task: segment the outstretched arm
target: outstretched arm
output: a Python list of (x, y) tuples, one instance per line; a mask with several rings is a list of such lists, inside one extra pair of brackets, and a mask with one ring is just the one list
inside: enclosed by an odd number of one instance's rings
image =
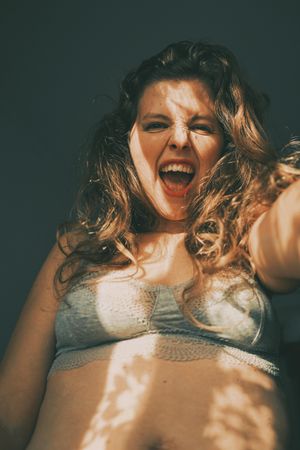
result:
[(257, 270), (257, 274), (263, 283), (270, 289), (275, 292), (288, 292), (293, 290), (300, 286), (300, 179), (291, 185), (282, 193), (269, 210), (261, 215), (252, 226), (249, 237), (249, 245), (250, 255)]

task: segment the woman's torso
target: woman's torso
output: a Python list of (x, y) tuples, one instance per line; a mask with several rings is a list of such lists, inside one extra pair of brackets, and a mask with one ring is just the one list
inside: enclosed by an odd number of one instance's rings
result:
[[(143, 351), (133, 352), (110, 359), (94, 359), (71, 370), (56, 370), (49, 376), (47, 389), (36, 428), (27, 450), (63, 450), (67, 449), (106, 450), (197, 449), (235, 450), (284, 449), (287, 423), (283, 397), (273, 377), (253, 366), (237, 362), (234, 358), (213, 357), (180, 361), (163, 359)], [(140, 281), (154, 285), (177, 285), (192, 278), (193, 266), (183, 244), (183, 236), (156, 235), (156, 241), (160, 244), (158, 248), (153, 247), (153, 236), (147, 236), (141, 244), (140, 252), (142, 256), (141, 270), (134, 277), (140, 277)], [(118, 343), (110, 347), (114, 353), (118, 351)], [(122, 350), (127, 343), (123, 339), (119, 346)], [(126, 296), (120, 283), (120, 292)], [(167, 249), (162, 256), (161, 249)]]

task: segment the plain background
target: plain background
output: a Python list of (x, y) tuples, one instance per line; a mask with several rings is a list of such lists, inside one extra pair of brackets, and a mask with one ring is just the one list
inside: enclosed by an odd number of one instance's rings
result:
[[(268, 94), (271, 100), (268, 122), (275, 145), (281, 147), (291, 136), (300, 135), (299, 60), (300, 49), (299, 28), (300, 4), (298, 0), (272, 1), (215, 0), (145, 1), (57, 0), (0, 0), (0, 62), (1, 178), (1, 280), (0, 355), (2, 355), (32, 283), (55, 240), (56, 226), (68, 218), (78, 185), (79, 173), (78, 157), (94, 125), (104, 112), (111, 110), (117, 97), (119, 83), (128, 70), (173, 41), (205, 39), (228, 46), (236, 55), (254, 86)], [(274, 303), (281, 321), (285, 342), (300, 342), (300, 290), (293, 294), (274, 297)], [(294, 421), (296, 425), (299, 411), (294, 413)], [(300, 359), (292, 354), (292, 361)]]
[[(300, 135), (299, 62), (300, 47), (299, 30), (300, 3), (296, 0), (276, 1), (177, 1), (131, 1), (107, 2), (92, 0), (26, 1), (2, 0), (0, 4), (1, 88), (1, 252), (1, 329), (0, 354), (4, 351), (22, 306), (35, 277), (54, 242), (57, 224), (67, 219), (74, 200), (79, 178), (78, 156), (93, 126), (105, 111), (111, 110), (117, 97), (119, 83), (128, 70), (173, 41), (206, 39), (226, 45), (236, 54), (253, 85), (269, 94), (271, 101), (268, 122), (275, 145), (282, 146), (291, 136)], [(283, 333), (287, 341), (300, 341), (300, 302), (298, 291), (290, 296), (275, 296), (274, 301), (283, 325)]]

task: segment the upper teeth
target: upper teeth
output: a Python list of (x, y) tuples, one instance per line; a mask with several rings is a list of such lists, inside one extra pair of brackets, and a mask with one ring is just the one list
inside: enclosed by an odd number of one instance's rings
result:
[(194, 170), (190, 165), (186, 164), (176, 164), (172, 163), (174, 164), (169, 164), (165, 166), (160, 170), (163, 172), (167, 172), (172, 171), (189, 173), (190, 174), (194, 173)]

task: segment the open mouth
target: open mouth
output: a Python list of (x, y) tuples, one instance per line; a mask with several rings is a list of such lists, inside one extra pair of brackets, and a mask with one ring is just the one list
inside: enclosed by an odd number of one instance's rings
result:
[(195, 170), (193, 166), (189, 163), (169, 163), (161, 167), (159, 171), (159, 175), (168, 193), (178, 196), (182, 196), (186, 194), (191, 187), (191, 183), (193, 179), (195, 174)]

